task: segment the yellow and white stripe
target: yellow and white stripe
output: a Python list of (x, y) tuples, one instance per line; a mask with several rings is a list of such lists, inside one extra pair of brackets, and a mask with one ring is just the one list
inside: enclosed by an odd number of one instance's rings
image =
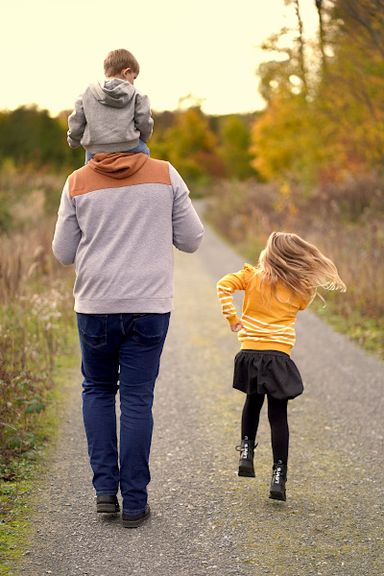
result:
[[(289, 354), (296, 341), (295, 325), (297, 312), (305, 307), (295, 294), (288, 293), (284, 295), (283, 301), (275, 298), (270, 298), (270, 302), (267, 307), (263, 298), (264, 288), (260, 282), (260, 276), (252, 266), (245, 264), (240, 272), (228, 274), (219, 280), (217, 284), (217, 294), (223, 315), (232, 327), (241, 321), (243, 328), (237, 333), (242, 349), (266, 350), (270, 349), (283, 351)], [(239, 290), (244, 291), (243, 313), (240, 320), (233, 302), (233, 293)]]
[(247, 315), (243, 315), (242, 320), (244, 327), (239, 333), (238, 336), (241, 343), (246, 340), (264, 342), (271, 342), (273, 343), (278, 342), (293, 347), (296, 339), (293, 322), (289, 326), (285, 325), (265, 322), (257, 318)]
[(233, 317), (237, 315), (236, 309), (233, 304), (233, 291), (229, 288), (223, 285), (217, 284), (217, 293), (223, 315), (226, 319)]

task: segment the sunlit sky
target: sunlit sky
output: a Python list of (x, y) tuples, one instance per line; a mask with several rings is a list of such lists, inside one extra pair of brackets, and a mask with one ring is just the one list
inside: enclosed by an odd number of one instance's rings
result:
[[(13, 109), (21, 105), (33, 103), (54, 113), (71, 109), (76, 98), (90, 82), (103, 79), (103, 60), (110, 50), (123, 47), (133, 52), (140, 64), (141, 71), (136, 83), (139, 90), (149, 96), (153, 110), (159, 111), (176, 109), (181, 97), (191, 94), (202, 101), (202, 108), (206, 113), (221, 114), (252, 111), (262, 108), (263, 104), (257, 90), (258, 83), (256, 73), (257, 65), (266, 57), (258, 47), (270, 34), (294, 23), (293, 11), (284, 6), (284, 0), (148, 0), (132, 2), (128, 0), (22, 0), (15, 1), (4, 0), (1, 11), (2, 21), (0, 40), (2, 85), (0, 92), (0, 109)], [(307, 36), (315, 34), (317, 24), (314, 0), (302, 0), (302, 12)]]

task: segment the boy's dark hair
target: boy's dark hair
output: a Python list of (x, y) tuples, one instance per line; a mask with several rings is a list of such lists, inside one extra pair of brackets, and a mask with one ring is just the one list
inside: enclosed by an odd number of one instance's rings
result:
[(139, 65), (135, 57), (128, 50), (124, 49), (119, 49), (109, 52), (104, 61), (104, 68), (105, 76), (109, 77), (120, 74), (122, 70), (126, 68), (130, 68), (135, 74), (139, 74)]

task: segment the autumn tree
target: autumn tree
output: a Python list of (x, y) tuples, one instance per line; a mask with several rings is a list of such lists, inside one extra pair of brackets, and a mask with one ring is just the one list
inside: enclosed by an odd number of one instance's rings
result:
[(283, 30), (266, 43), (265, 48), (274, 51), (280, 57), (259, 66), (260, 91), (266, 100), (267, 106), (262, 118), (255, 122), (252, 133), (252, 150), (255, 157), (254, 166), (267, 178), (296, 179), (311, 186), (318, 181), (343, 179), (348, 174), (363, 174), (382, 166), (384, 139), (384, 21), (383, 0), (313, 0), (319, 19), (318, 41), (307, 47), (318, 59), (309, 76), (308, 68), (302, 56), (306, 54), (298, 9), (300, 5), (298, 1), (286, 3), (294, 5), (297, 15), (298, 41), (290, 31)]
[(252, 159), (250, 151), (250, 129), (244, 119), (237, 115), (233, 115), (224, 118), (220, 123), (219, 134), (220, 142), (219, 153), (224, 163), (226, 175), (232, 178), (243, 180), (255, 176), (255, 171), (252, 167), (251, 162)]
[(183, 175), (188, 180), (198, 181), (202, 182), (212, 176), (221, 176), (225, 173), (223, 163), (218, 154), (218, 141), (216, 136), (210, 126), (208, 118), (204, 115), (199, 107), (193, 107), (186, 110), (179, 110), (176, 115), (175, 124), (165, 132), (164, 138), (165, 146), (164, 152), (167, 154), (167, 158)]

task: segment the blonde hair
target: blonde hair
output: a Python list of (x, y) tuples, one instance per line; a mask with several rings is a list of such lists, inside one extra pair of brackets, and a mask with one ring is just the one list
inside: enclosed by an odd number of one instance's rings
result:
[(296, 234), (280, 232), (273, 232), (269, 237), (265, 248), (259, 256), (258, 268), (262, 273), (262, 282), (266, 282), (274, 293), (279, 281), (294, 292), (304, 297), (315, 296), (319, 287), (328, 290), (339, 290), (345, 293), (346, 287), (338, 273), (336, 266), (331, 260), (321, 253), (319, 249)]
[(110, 77), (121, 74), (122, 70), (126, 68), (130, 68), (134, 73), (139, 74), (139, 65), (135, 57), (128, 50), (124, 49), (119, 49), (110, 51), (104, 61), (104, 71), (106, 77)]

